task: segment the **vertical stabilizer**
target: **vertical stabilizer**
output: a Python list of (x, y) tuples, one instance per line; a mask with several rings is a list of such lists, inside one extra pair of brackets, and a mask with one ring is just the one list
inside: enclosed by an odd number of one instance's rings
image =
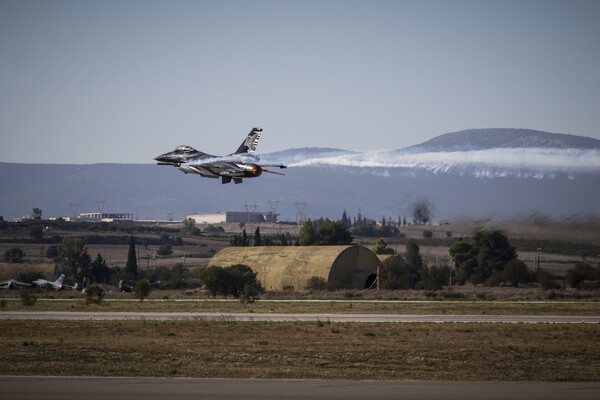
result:
[(237, 150), (234, 154), (245, 153), (251, 153), (255, 152), (262, 132), (262, 128), (253, 128), (251, 132), (249, 133), (244, 141)]

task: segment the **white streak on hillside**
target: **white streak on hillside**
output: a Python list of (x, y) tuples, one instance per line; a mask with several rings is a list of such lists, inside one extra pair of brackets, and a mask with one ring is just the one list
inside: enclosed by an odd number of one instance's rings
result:
[(501, 149), (471, 151), (429, 152), (389, 151), (345, 154), (330, 157), (314, 156), (307, 155), (305, 159), (300, 160), (296, 156), (296, 162), (290, 163), (288, 167), (333, 166), (360, 168), (421, 170), (436, 173), (447, 173), (491, 178), (509, 176), (518, 177), (551, 178), (558, 173), (564, 173), (573, 176), (578, 173), (600, 173), (600, 150), (592, 150), (539, 148), (507, 148)]

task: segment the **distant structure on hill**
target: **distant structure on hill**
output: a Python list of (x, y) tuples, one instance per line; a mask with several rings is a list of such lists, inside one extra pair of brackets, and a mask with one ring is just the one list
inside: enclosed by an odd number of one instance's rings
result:
[(133, 221), (134, 217), (133, 214), (127, 213), (108, 213), (95, 212), (91, 213), (82, 213), (79, 215), (79, 219), (84, 221), (95, 222), (126, 222)]
[(207, 224), (230, 223), (263, 223), (267, 222), (272, 223), (276, 223), (279, 214), (268, 212), (259, 212), (241, 211), (237, 212), (233, 211), (228, 211), (226, 212), (222, 212), (206, 214), (189, 215), (185, 218), (189, 219), (189, 218), (193, 219), (196, 224)]

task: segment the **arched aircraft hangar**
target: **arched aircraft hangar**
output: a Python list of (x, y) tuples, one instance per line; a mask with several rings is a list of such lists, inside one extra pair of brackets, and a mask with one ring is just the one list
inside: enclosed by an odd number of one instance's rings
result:
[(354, 245), (350, 246), (283, 246), (230, 247), (220, 250), (210, 261), (208, 266), (215, 266), (226, 267), (238, 264), (246, 265), (254, 271), (263, 286), (267, 290), (302, 290), (306, 288), (309, 280), (315, 276), (325, 279), (329, 286), (338, 289), (363, 289), (371, 287), (376, 280), (377, 268), (381, 266), (381, 262), (371, 250), (363, 246)]

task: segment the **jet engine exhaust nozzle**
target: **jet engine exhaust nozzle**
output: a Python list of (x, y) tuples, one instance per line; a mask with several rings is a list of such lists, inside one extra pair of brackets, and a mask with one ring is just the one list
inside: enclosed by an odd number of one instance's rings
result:
[(248, 172), (250, 173), (252, 177), (257, 177), (261, 176), (263, 171), (262, 167), (256, 164), (248, 164), (247, 167)]

